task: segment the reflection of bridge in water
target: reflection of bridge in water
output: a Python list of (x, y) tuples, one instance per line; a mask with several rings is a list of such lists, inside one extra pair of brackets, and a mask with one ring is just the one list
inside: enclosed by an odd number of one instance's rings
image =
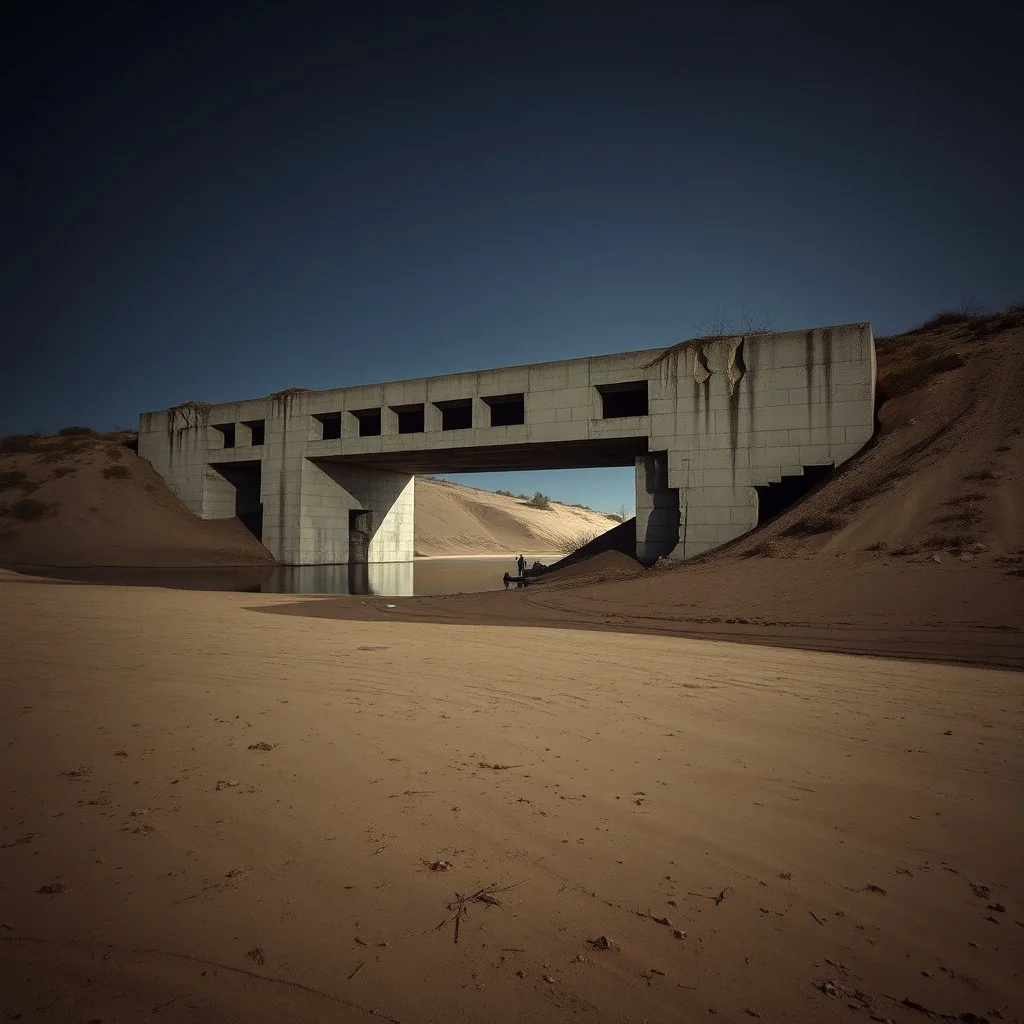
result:
[(393, 597), (501, 590), (503, 573), (514, 567), (514, 556), (505, 556), (425, 559), (405, 562), (311, 566), (264, 566), (197, 569), (109, 568), (56, 569), (32, 568), (33, 575), (101, 584), (258, 593), (343, 595)]

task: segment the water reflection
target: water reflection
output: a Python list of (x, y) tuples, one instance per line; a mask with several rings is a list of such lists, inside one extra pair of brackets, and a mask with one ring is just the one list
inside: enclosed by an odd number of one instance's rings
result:
[[(61, 569), (26, 566), (11, 567), (35, 576), (109, 585), (144, 586), (202, 590), (264, 593), (399, 596), (417, 596), (502, 590), (504, 572), (516, 575), (515, 556), (461, 558), (431, 558), (405, 562), (362, 565), (282, 566), (188, 569), (135, 569), (131, 568)], [(557, 559), (557, 555), (527, 554), (528, 562), (539, 560), (547, 564)]]

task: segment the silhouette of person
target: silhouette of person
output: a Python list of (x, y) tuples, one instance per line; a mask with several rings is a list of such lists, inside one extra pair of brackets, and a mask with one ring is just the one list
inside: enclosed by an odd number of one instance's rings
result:
[(506, 571), (503, 577), (503, 581), (505, 589), (509, 589), (510, 583), (510, 578), (511, 580), (510, 574)]
[(520, 577), (522, 577), (525, 575), (526, 567), (526, 561), (525, 557), (520, 553), (517, 558), (517, 565)]

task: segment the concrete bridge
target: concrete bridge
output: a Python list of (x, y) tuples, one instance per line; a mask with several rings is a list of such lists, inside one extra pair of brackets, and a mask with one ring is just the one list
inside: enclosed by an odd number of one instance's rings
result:
[(869, 324), (856, 324), (795, 332), (695, 339), (672, 347), (330, 390), (293, 389), (265, 397), (215, 405), (193, 402), (140, 416), (139, 454), (148, 459), (187, 507), (203, 518), (241, 517), (280, 562), (289, 565), (396, 562), (414, 558), (414, 480), (415, 474), (618, 466), (633, 466), (636, 474), (637, 557), (648, 562), (663, 555), (686, 559), (737, 537), (758, 524), (759, 491), (815, 467), (835, 467), (854, 455), (873, 435), (876, 354)]

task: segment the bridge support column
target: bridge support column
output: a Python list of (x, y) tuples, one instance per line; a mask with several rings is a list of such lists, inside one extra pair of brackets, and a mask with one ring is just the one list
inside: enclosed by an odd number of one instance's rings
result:
[(296, 513), (281, 523), (286, 542), (282, 547), (281, 562), (294, 565), (318, 565), (352, 563), (379, 563), (411, 561), (414, 555), (414, 476), (347, 465), (336, 461), (302, 457)]
[(669, 555), (681, 541), (679, 489), (669, 487), (668, 461), (667, 452), (655, 452), (637, 457), (635, 462), (636, 482), (636, 558), (642, 562), (650, 564), (659, 557)]

